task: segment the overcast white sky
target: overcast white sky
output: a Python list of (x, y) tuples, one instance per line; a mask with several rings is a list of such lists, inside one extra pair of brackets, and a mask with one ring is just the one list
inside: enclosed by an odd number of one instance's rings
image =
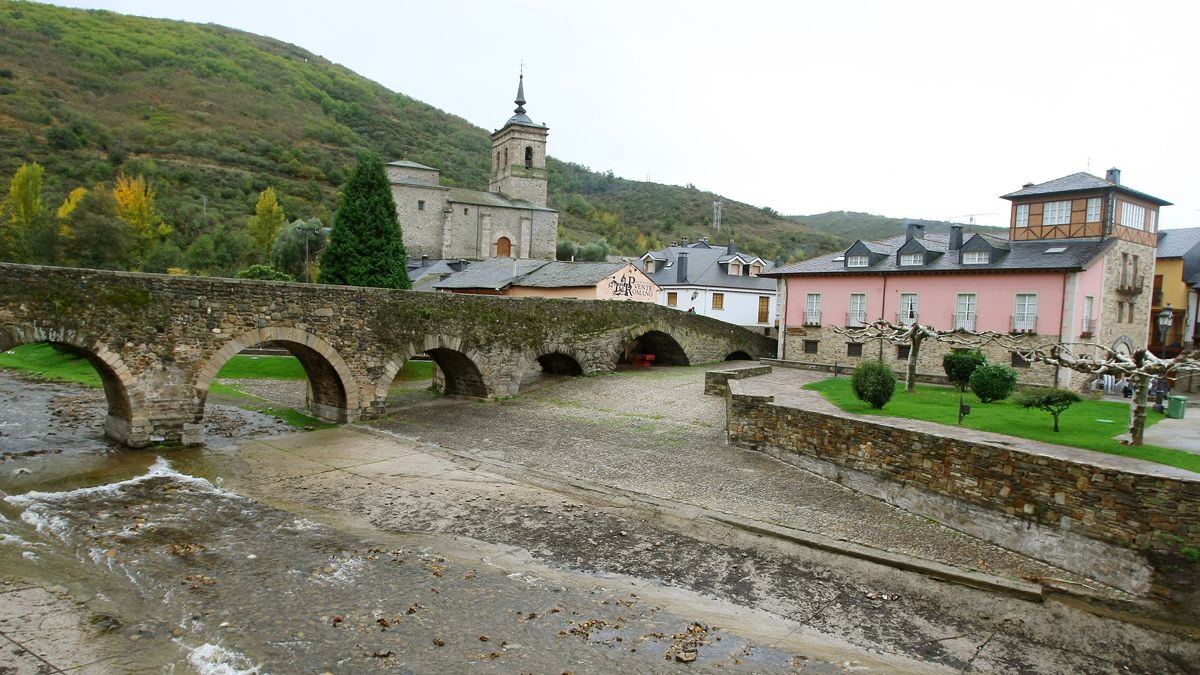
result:
[(1042, 1), (946, 2), (778, 2), (531, 1), (311, 2), (92, 0), (59, 4), (226, 25), (294, 43), (392, 88), (492, 130), (510, 116), (519, 63), (524, 59), (529, 115), (551, 127), (550, 155), (625, 177), (696, 186), (791, 215), (846, 209), (888, 215), (1007, 225), (1008, 203), (997, 198), (1029, 181), (1040, 182), (1083, 170), (1101, 176), (1109, 166), (1122, 169), (1124, 184), (1175, 203), (1159, 219), (1164, 228), (1200, 227), (1200, 58), (1195, 47), (1200, 5), (1189, 2)]

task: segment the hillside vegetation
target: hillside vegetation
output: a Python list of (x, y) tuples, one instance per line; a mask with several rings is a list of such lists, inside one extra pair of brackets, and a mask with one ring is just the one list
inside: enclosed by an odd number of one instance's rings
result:
[[(926, 233), (949, 232), (951, 225), (962, 224), (945, 221), (918, 219), (895, 218), (865, 213), (840, 211), (804, 216), (787, 216), (788, 219), (837, 237), (852, 241), (859, 240), (879, 240), (905, 233), (907, 224), (911, 222), (924, 225)], [(1003, 235), (1008, 231), (1004, 228), (975, 225), (964, 225), (964, 235), (973, 232)]]
[[(110, 187), (120, 176), (143, 176), (153, 190), (170, 249), (179, 251), (177, 264), (207, 273), (227, 274), (257, 260), (246, 256), (246, 226), (262, 190), (272, 187), (288, 220), (319, 218), (328, 225), (341, 187), (359, 150), (373, 150), (386, 159), (405, 158), (440, 168), (444, 185), (486, 188), (489, 165), (489, 133), (455, 116), (385, 88), (319, 56), (277, 40), (222, 27), (7, 1), (0, 3), (0, 177), (7, 181), (22, 164), (36, 162), (45, 167), (43, 200), (51, 212), (76, 188)], [(584, 242), (605, 238), (612, 253), (633, 255), (683, 237), (709, 236), (724, 241), (732, 232), (740, 247), (768, 258), (798, 259), (844, 246), (843, 241), (763, 209), (724, 199), (724, 232), (711, 229), (711, 203), (718, 196), (690, 188), (626, 180), (553, 159), (549, 163), (551, 206), (562, 210), (560, 238)], [(504, 116), (507, 102), (498, 101), (498, 120)], [(155, 259), (166, 266), (171, 256), (165, 253)]]

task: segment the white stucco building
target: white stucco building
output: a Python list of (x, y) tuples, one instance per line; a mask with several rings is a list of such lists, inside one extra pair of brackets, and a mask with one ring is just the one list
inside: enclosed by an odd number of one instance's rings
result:
[(685, 239), (681, 245), (672, 245), (660, 250), (647, 252), (641, 258), (642, 269), (651, 280), (661, 288), (658, 304), (684, 311), (689, 311), (753, 329), (769, 329), (775, 327), (777, 285), (774, 279), (758, 277), (764, 272), (774, 270), (774, 265), (754, 255), (737, 251), (733, 243), (715, 248), (704, 238), (692, 244)]

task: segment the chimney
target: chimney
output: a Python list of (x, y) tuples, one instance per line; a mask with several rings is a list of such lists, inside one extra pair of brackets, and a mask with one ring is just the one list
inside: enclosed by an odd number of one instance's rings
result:
[(951, 225), (951, 232), (948, 246), (948, 250), (952, 251), (961, 249), (963, 242), (963, 227), (960, 225)]
[(1121, 172), (1119, 168), (1114, 167), (1107, 170), (1106, 175), (1106, 179), (1107, 181), (1115, 184), (1120, 185), (1121, 181)]
[(689, 244), (689, 239), (688, 237), (684, 237), (683, 236), (681, 245), (686, 248)]
[(727, 246), (727, 255), (733, 255), (737, 253), (736, 247), (732, 239)]
[(923, 239), (925, 226), (914, 222), (908, 222), (906, 228), (906, 241), (911, 240), (915, 238), (919, 239)]
[(420, 267), (425, 268), (423, 267), (428, 267), (429, 263), (429, 256), (423, 253), (420, 258)]
[(687, 281), (687, 262), (688, 252), (679, 252), (678, 254), (676, 266), (677, 274), (676, 282), (683, 283)]

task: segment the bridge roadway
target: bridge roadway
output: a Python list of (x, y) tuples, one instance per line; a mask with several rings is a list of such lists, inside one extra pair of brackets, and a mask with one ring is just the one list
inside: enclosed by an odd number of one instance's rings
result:
[(311, 385), (312, 413), (325, 421), (344, 422), (382, 414), (390, 383), (408, 359), (422, 352), (433, 358), (446, 394), (484, 398), (511, 396), (539, 372), (577, 375), (611, 370), (635, 353), (655, 355), (655, 364), (679, 365), (772, 355), (776, 343), (764, 335), (719, 321), (647, 303), (482, 296), (263, 281), (116, 272), (0, 263), (0, 351), (31, 343), (51, 343), (88, 359), (102, 377), (107, 402), (106, 435), (130, 447), (200, 443), (206, 397), (217, 373), (233, 354), (268, 341), (288, 349), (303, 364)]

